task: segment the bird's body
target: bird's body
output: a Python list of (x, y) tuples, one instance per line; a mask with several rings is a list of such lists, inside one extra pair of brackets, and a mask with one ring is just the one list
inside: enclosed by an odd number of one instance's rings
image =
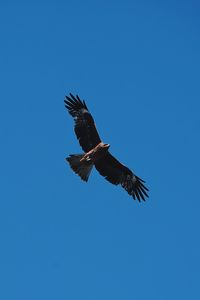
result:
[(100, 159), (104, 157), (107, 153), (108, 149), (110, 145), (109, 144), (105, 144), (102, 142), (101, 141), (98, 145), (86, 153), (80, 161), (93, 161), (91, 162), (95, 163)]
[(73, 171), (80, 176), (83, 181), (88, 181), (89, 176), (93, 167), (94, 166), (101, 175), (105, 177), (105, 179), (115, 185), (120, 184), (134, 199), (136, 198), (140, 201), (141, 199), (145, 201), (145, 196), (148, 197), (147, 191), (149, 190), (144, 186), (144, 181), (133, 173), (131, 170), (122, 164), (113, 156), (112, 156), (108, 150), (110, 145), (102, 142), (97, 131), (93, 118), (88, 109), (84, 101), (82, 101), (78, 96), (74, 97), (71, 93), (70, 96), (66, 96), (65, 105), (71, 115), (75, 121), (75, 126), (74, 130), (84, 153), (80, 154), (73, 154), (66, 158), (70, 165)]

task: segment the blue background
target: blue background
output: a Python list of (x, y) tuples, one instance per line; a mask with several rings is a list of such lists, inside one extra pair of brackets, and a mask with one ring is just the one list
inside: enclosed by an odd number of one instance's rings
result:
[[(198, 1), (122, 1), (2, 1), (0, 5), (0, 99), (1, 103), (0, 116), (1, 159), (0, 178), (0, 298), (4, 300), (61, 299), (138, 299), (169, 300), (200, 299), (200, 270), (199, 211), (200, 207), (199, 188), (199, 155), (200, 151), (199, 132), (200, 90), (199, 86), (200, 74), (200, 6)], [(79, 94), (86, 102), (94, 118), (103, 141), (111, 144), (112, 154), (146, 180), (150, 193), (149, 201), (140, 203), (135, 201), (122, 189), (109, 184), (94, 170), (87, 185), (70, 170), (64, 159), (68, 154), (81, 152), (73, 131), (73, 121), (64, 108), (64, 95), (70, 92)]]

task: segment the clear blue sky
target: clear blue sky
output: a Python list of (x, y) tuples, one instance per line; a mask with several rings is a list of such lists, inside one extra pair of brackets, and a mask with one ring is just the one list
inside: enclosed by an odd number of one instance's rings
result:
[[(200, 169), (199, 113), (200, 109), (200, 5), (197, 1), (14, 1), (0, 1), (0, 94), (1, 104), (0, 115), (1, 159), (0, 178), (1, 182), (0, 197), (0, 300), (82, 299), (91, 300), (113, 299), (118, 300), (177, 300), (200, 299), (200, 258), (199, 221), (200, 199), (199, 195)], [(77, 94), (85, 100), (94, 117), (102, 140), (111, 144), (111, 153), (146, 180), (151, 195), (147, 202), (137, 203), (123, 190), (108, 183), (94, 171), (87, 185), (74, 174), (63, 159), (70, 153), (77, 153), (81, 151), (73, 131), (73, 121), (64, 108), (64, 95), (70, 92)]]

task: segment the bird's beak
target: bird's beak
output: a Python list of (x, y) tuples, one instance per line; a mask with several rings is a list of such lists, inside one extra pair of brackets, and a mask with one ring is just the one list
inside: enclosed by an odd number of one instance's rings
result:
[(106, 148), (109, 148), (110, 146), (110, 144), (104, 144), (105, 149)]

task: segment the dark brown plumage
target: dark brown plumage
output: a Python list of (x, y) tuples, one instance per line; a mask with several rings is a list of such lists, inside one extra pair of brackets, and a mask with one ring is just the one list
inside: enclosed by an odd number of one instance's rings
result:
[(88, 109), (85, 102), (80, 99), (78, 95), (75, 97), (70, 92), (70, 96), (66, 96), (65, 102), (65, 106), (72, 117), (74, 118), (75, 124), (74, 130), (77, 137), (82, 148), (85, 153), (81, 154), (74, 154), (66, 158), (74, 172), (80, 176), (82, 180), (87, 181), (93, 166), (94, 166), (101, 175), (105, 177), (105, 179), (115, 185), (121, 185), (134, 199), (143, 200), (145, 201), (145, 197), (148, 197), (148, 189), (144, 184), (145, 182), (137, 176), (128, 168), (119, 162), (116, 158), (112, 156), (108, 150), (110, 146), (109, 144), (104, 144), (101, 140), (97, 131), (93, 118)]

